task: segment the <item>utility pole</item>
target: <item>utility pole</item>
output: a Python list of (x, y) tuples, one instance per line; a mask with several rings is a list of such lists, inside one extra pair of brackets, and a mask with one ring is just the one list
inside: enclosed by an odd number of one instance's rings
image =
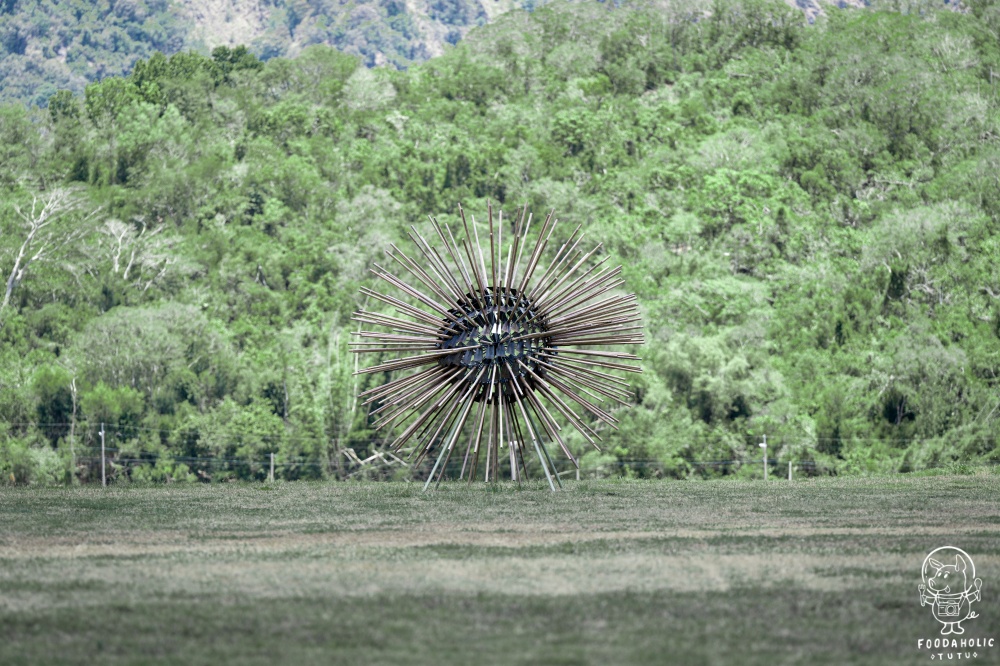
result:
[(104, 424), (102, 421), (100, 433), (101, 443), (101, 467), (102, 487), (106, 487), (106, 478), (105, 455), (105, 431)]
[(767, 457), (767, 450), (766, 435), (763, 435), (763, 441), (758, 445), (762, 448), (763, 452), (764, 481), (768, 480), (767, 479), (767, 466), (768, 462)]

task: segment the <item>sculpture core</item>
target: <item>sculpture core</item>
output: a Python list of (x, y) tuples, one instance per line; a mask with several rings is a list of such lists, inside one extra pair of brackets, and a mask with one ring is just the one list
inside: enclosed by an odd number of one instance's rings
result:
[[(455, 366), (477, 370), (485, 368), (486, 373), (469, 373), (467, 378), (470, 383), (477, 376), (479, 389), (472, 396), (474, 400), (498, 400), (500, 395), (509, 395), (513, 390), (510, 377), (518, 377), (533, 387), (533, 376), (545, 377), (545, 356), (553, 357), (557, 351), (550, 344), (545, 332), (545, 322), (532, 309), (527, 299), (521, 298), (513, 289), (508, 292), (490, 289), (479, 304), (470, 296), (452, 312), (457, 319), (443, 323), (441, 333), (450, 336), (441, 343), (441, 349), (462, 349), (453, 354), (442, 357), (439, 363), (444, 366)], [(488, 390), (491, 385), (498, 385), (499, 393), (495, 394)]]

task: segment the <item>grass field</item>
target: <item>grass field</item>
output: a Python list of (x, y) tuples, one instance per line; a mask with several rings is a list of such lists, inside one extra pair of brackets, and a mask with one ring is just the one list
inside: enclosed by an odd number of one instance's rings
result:
[(940, 626), (917, 598), (921, 564), (928, 551), (947, 544), (963, 548), (974, 558), (984, 597), (963, 638), (995, 636), (997, 644), (970, 663), (1000, 663), (1000, 475), (753, 482), (575, 482), (555, 495), (539, 486), (525, 488), (449, 485), (425, 494), (413, 483), (226, 485), (48, 489), (0, 488), (0, 664), (130, 663), (625, 664), (907, 664), (931, 662), (930, 652), (917, 650), (917, 639), (937, 637)]

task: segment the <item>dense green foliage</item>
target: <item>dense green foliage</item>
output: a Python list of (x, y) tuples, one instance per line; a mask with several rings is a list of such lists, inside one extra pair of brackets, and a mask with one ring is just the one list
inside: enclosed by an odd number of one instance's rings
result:
[(1, 0), (0, 5), (0, 101), (21, 100), (28, 103), (43, 105), (58, 88), (81, 91), (86, 83), (111, 75), (126, 75), (137, 59), (149, 57), (157, 51), (174, 53), (185, 45), (185, 31), (191, 27), (172, 10), (170, 0), (128, 0), (116, 2), (112, 0)]
[[(12, 106), (0, 109), (1, 269), (11, 300), (0, 313), (0, 459), (4, 478), (60, 477), (72, 445), (93, 445), (102, 421), (121, 456), (207, 456), (305, 461), (287, 476), (325, 474), (343, 446), (363, 452), (379, 445), (353, 395), (383, 377), (355, 379), (347, 342), (369, 266), (429, 213), (450, 219), (458, 201), (475, 212), (490, 198), (511, 211), (523, 201), (537, 214), (554, 207), (567, 228), (583, 223), (589, 237), (602, 240), (642, 303), (648, 337), (635, 405), (584, 464), (656, 459), (669, 474), (688, 475), (692, 460), (748, 460), (765, 433), (780, 460), (812, 461), (843, 473), (995, 459), (1000, 420), (1000, 201), (997, 78), (1000, 62), (994, 7), (977, 5), (975, 12), (835, 11), (813, 27), (787, 6), (762, 0), (721, 0), (710, 8), (562, 4), (511, 14), (473, 33), (452, 52), (405, 72), (369, 68), (324, 46), (263, 64), (242, 49), (149, 58), (127, 76), (89, 85), (83, 98), (60, 92), (43, 113)], [(189, 470), (158, 465), (152, 476), (188, 478)], [(244, 465), (231, 473), (260, 477), (264, 470)]]

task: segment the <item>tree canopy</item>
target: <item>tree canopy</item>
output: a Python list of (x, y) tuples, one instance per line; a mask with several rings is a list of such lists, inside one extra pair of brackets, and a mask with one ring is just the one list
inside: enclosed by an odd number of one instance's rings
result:
[[(914, 469), (960, 461), (995, 461), (1000, 421), (1000, 134), (998, 100), (1000, 10), (986, 2), (963, 14), (918, 3), (829, 12), (812, 26), (795, 10), (770, 0), (719, 0), (713, 3), (554, 4), (510, 14), (473, 32), (447, 54), (405, 71), (364, 68), (361, 60), (323, 46), (308, 46), (297, 58), (262, 61), (243, 48), (149, 56), (127, 73), (89, 84), (82, 96), (58, 91), (44, 111), (0, 106), (0, 270), (9, 296), (0, 317), (0, 473), (21, 480), (51, 478), (52, 449), (69, 461), (71, 443), (92, 444), (103, 421), (122, 457), (203, 456), (259, 460), (272, 451), (288, 462), (287, 478), (328, 475), (347, 446), (362, 454), (382, 443), (353, 397), (372, 380), (356, 377), (347, 345), (371, 264), (430, 214), (451, 220), (457, 204), (484, 211), (488, 199), (510, 211), (524, 202), (538, 215), (553, 207), (569, 232), (578, 223), (623, 267), (628, 288), (639, 295), (648, 337), (634, 409), (619, 413), (621, 430), (604, 432), (605, 450), (584, 455), (584, 466), (650, 459), (669, 476), (717, 473), (690, 461), (749, 460), (766, 433), (774, 456), (844, 473)], [(260, 477), (264, 469), (235, 466), (202, 475)], [(160, 475), (192, 479), (198, 470), (158, 467)], [(59, 209), (37, 230), (45, 205)]]

